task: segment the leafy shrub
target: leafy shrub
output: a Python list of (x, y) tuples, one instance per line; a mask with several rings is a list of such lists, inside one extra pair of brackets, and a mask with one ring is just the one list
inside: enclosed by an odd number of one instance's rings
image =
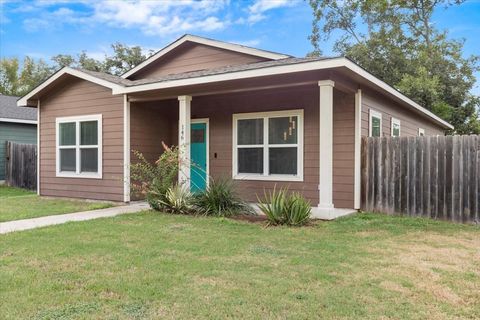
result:
[(168, 190), (176, 184), (179, 170), (179, 153), (178, 148), (169, 148), (162, 141), (162, 144), (164, 151), (156, 162), (154, 163), (149, 162), (139, 151), (133, 151), (138, 160), (138, 161), (130, 165), (132, 191), (137, 194), (143, 195), (151, 207), (156, 210), (164, 210), (165, 197)]
[(193, 196), (189, 190), (184, 185), (180, 185), (176, 185), (168, 189), (163, 197), (158, 198), (158, 203), (162, 210), (169, 213), (182, 214), (188, 214), (192, 213), (193, 209), (194, 200)]
[(264, 194), (264, 199), (262, 200), (258, 198), (258, 207), (266, 216), (270, 225), (282, 225), (299, 226), (307, 223), (311, 212), (311, 207), (310, 202), (305, 199), (300, 193), (288, 193), (288, 190), (283, 188), (277, 191), (275, 186), (274, 190)]
[(195, 195), (195, 205), (198, 212), (204, 215), (223, 216), (223, 217), (236, 215), (242, 213), (249, 214), (253, 214), (254, 212), (250, 205), (241, 199), (236, 192), (233, 181), (228, 179), (223, 179), (215, 180), (211, 179), (209, 184), (206, 190)]

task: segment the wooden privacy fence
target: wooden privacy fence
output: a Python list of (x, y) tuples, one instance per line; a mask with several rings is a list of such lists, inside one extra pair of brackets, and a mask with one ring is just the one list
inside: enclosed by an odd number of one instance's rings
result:
[(362, 210), (402, 214), (412, 216), (419, 216), (461, 222), (469, 222), (480, 223), (480, 136), (466, 136), (408, 137), (396, 137), (362, 138)]
[(33, 144), (21, 144), (8, 141), (6, 143), (6, 166), (5, 177), (7, 185), (17, 187), (35, 190), (37, 182), (37, 173), (36, 175), (37, 167), (37, 147)]

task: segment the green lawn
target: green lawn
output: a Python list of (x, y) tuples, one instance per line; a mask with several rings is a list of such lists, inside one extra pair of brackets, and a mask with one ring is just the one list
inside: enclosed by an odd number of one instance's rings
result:
[(8, 187), (4, 185), (0, 185), (0, 222), (38, 217), (42, 216), (68, 213), (112, 207), (112, 203), (100, 202), (91, 202), (79, 200), (44, 198), (37, 196), (36, 193), (23, 189)]
[(314, 318), (337, 319), (425, 319), (480, 318), (480, 228), (473, 226), (457, 225), (420, 219), (395, 217), (372, 214), (361, 214), (331, 222), (320, 222), (311, 227), (299, 228), (270, 227), (227, 219), (166, 215), (148, 211), (111, 218), (74, 223), (0, 236), (0, 295), (2, 319), (218, 319), (233, 318), (256, 319), (310, 319)]

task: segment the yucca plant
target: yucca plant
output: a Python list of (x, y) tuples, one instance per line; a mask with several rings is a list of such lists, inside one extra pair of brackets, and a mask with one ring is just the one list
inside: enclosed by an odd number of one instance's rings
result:
[(195, 195), (195, 207), (200, 214), (206, 215), (227, 217), (243, 213), (246, 214), (253, 214), (254, 212), (250, 205), (239, 197), (235, 189), (233, 181), (229, 179), (221, 179), (217, 180), (211, 179), (209, 184), (206, 190)]
[(258, 207), (267, 217), (269, 225), (283, 225), (298, 226), (303, 225), (308, 222), (309, 217), (311, 213), (311, 204), (299, 193), (288, 193), (288, 190), (283, 188), (277, 191), (276, 187), (274, 187), (273, 191), (265, 192), (264, 190), (264, 200), (257, 197), (258, 201)]
[(285, 214), (286, 223), (287, 225), (296, 226), (305, 225), (303, 224), (307, 223), (311, 213), (311, 206), (310, 202), (303, 197), (300, 193), (296, 192), (290, 194), (287, 199), (287, 202)]
[(193, 209), (194, 200), (193, 196), (189, 190), (183, 185), (178, 185), (168, 188), (164, 196), (158, 199), (157, 200), (157, 204), (160, 208), (162, 210), (169, 213), (180, 214), (188, 214), (192, 213)]
[(265, 214), (270, 224), (274, 225), (278, 225), (285, 224), (285, 214), (287, 203), (287, 190), (283, 188), (277, 191), (276, 185), (273, 190), (267, 193), (264, 189), (264, 198), (262, 201), (257, 195), (259, 209)]

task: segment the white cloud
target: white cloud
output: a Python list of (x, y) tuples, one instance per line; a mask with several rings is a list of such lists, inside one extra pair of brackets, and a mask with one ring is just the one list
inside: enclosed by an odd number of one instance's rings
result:
[(183, 1), (173, 0), (165, 0), (163, 1), (110, 1), (100, 2), (94, 5), (95, 12), (94, 19), (108, 24), (109, 25), (122, 28), (137, 27), (149, 35), (161, 35), (181, 32), (196, 31), (211, 31), (223, 29), (228, 23), (213, 15), (223, 8), (228, 3), (224, 0), (203, 0), (199, 1), (187, 0)]
[[(300, 2), (297, 0), (256, 0), (253, 4), (249, 6), (247, 10), (248, 12), (248, 16), (246, 22), (253, 24), (262, 20), (266, 18), (265, 12), (274, 9), (285, 7), (291, 7), (296, 5)], [(241, 20), (242, 23), (246, 20)]]

